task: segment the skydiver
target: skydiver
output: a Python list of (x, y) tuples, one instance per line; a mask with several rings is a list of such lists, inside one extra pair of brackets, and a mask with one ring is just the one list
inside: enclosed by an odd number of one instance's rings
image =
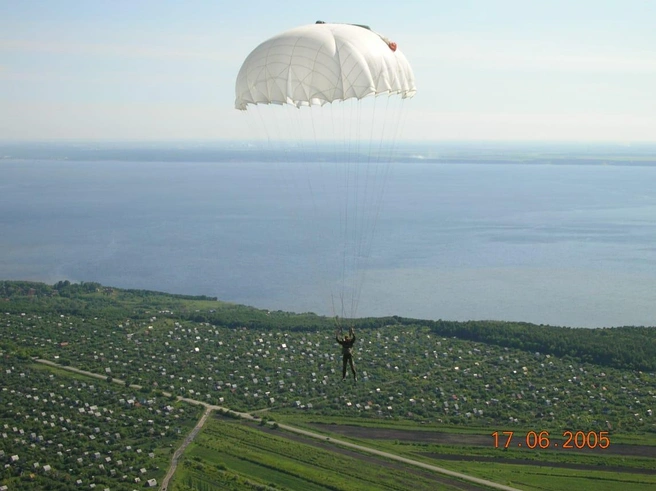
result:
[(352, 348), (356, 339), (353, 327), (350, 327), (349, 334), (344, 336), (341, 341), (337, 333), (335, 339), (342, 347), (343, 363), (342, 378), (343, 381), (346, 377), (347, 363), (349, 364), (354, 377), (354, 380), (357, 381), (357, 375), (355, 370), (354, 365), (352, 354)]

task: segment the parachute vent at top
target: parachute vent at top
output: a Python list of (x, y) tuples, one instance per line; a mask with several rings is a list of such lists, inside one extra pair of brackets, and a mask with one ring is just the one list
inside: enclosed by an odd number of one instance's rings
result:
[(373, 95), (388, 94), (397, 94), (404, 98), (412, 97), (416, 91), (413, 70), (405, 57), (399, 49), (394, 50), (387, 40), (373, 31), (356, 25), (320, 23), (303, 26), (286, 31), (265, 41), (252, 51), (244, 62), (237, 77), (235, 108), (245, 110), (249, 104), (289, 104), (297, 106), (321, 105), (353, 98), (360, 99)]

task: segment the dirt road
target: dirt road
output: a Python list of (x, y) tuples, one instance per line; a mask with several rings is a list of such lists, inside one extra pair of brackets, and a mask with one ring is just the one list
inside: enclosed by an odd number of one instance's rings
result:
[(193, 440), (203, 426), (213, 410), (211, 407), (206, 407), (206, 409), (196, 425), (184, 440), (180, 447), (174, 452), (171, 462), (171, 465), (165, 477), (162, 482), (160, 489), (162, 491), (166, 491), (170, 480), (176, 471), (179, 460), (186, 448)]

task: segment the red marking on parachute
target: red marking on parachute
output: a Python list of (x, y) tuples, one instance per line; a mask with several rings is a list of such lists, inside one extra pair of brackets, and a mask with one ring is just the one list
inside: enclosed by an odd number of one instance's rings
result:
[(395, 52), (397, 48), (397, 44), (395, 42), (391, 41), (388, 44), (389, 48), (394, 52)]

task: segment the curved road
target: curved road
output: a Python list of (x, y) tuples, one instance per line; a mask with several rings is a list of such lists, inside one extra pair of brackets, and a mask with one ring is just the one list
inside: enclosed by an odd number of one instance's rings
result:
[[(375, 455), (407, 464), (487, 487), (504, 491), (522, 491), (509, 486), (478, 478), (426, 463), (342, 440), (327, 437), (323, 435), (284, 424), (278, 423), (278, 427), (288, 431), (323, 441)], [(228, 412), (247, 420), (259, 420), (248, 413), (243, 413), (231, 410), (222, 406), (212, 405), (205, 402), (179, 396), (176, 399), (192, 404), (205, 406), (206, 410), (196, 425), (187, 436), (180, 447), (174, 453), (170, 467), (160, 487), (160, 491), (166, 491), (169, 482), (175, 472), (180, 457), (186, 448), (193, 440), (205, 423), (212, 411), (216, 410)], [(36, 362), (96, 378), (106, 380), (108, 376), (94, 373), (68, 366), (64, 366), (47, 360), (35, 359)], [(124, 381), (113, 378), (113, 382), (124, 385)], [(132, 388), (141, 388), (137, 385), (131, 385)], [(167, 396), (171, 395), (163, 392)]]

